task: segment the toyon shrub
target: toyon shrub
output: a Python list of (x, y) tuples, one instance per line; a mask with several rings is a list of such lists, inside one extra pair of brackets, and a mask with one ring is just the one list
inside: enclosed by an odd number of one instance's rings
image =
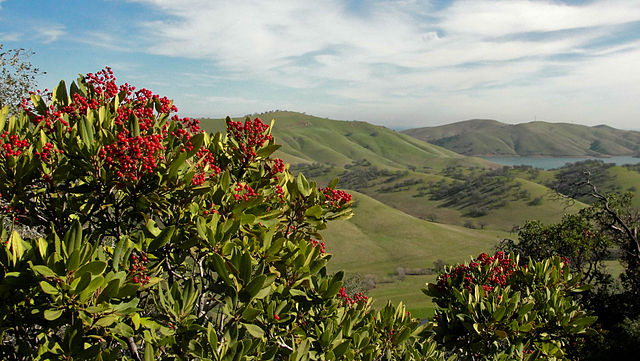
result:
[(499, 252), (492, 256), (482, 254), (468, 263), (446, 267), (434, 283), (427, 284), (423, 292), (432, 297), (437, 306), (433, 326), (436, 341), (450, 352), (458, 354), (464, 359), (485, 360), (570, 360), (570, 351), (575, 344), (581, 341), (583, 336), (592, 331), (589, 327), (597, 318), (586, 314), (578, 302), (573, 299), (572, 294), (586, 290), (589, 286), (580, 284), (581, 277), (572, 277), (567, 260), (559, 257), (533, 262), (520, 266), (517, 257)]
[(62, 82), (50, 93), (35, 93), (22, 102), (22, 113), (9, 117), (7, 107), (0, 112), (0, 213), (3, 218), (0, 249), (0, 360), (274, 360), (438, 360), (442, 358), (420, 322), (410, 317), (402, 305), (395, 307), (390, 304), (375, 312), (364, 295), (347, 296), (342, 287), (343, 272), (328, 275), (326, 267), (331, 255), (326, 253), (321, 232), (330, 221), (351, 216), (351, 195), (335, 189), (337, 181), (321, 189), (300, 174), (295, 178), (282, 160), (270, 157), (278, 148), (271, 134), (271, 126), (256, 118), (240, 122), (226, 118), (227, 134), (206, 134), (195, 119), (178, 117), (171, 101), (148, 90), (118, 84), (109, 68), (79, 78), (68, 87)]

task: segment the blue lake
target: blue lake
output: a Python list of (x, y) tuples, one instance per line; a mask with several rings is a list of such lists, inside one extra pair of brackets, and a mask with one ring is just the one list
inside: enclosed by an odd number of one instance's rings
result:
[(605, 158), (581, 157), (482, 157), (482, 158), (498, 164), (507, 165), (528, 165), (536, 168), (547, 169), (559, 168), (568, 163), (573, 163), (590, 159), (597, 159), (607, 163), (614, 163), (618, 165), (627, 164), (636, 164), (640, 163), (640, 158), (636, 158), (631, 156), (615, 156), (611, 157)]

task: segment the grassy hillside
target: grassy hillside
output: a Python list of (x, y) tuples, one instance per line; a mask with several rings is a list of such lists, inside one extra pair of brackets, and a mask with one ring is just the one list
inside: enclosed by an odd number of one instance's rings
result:
[[(321, 118), (294, 112), (273, 112), (259, 115), (264, 120), (275, 119), (274, 134), (279, 144), (283, 145), (276, 155), (291, 163), (293, 172), (302, 172), (309, 178), (324, 184), (335, 177), (340, 177), (339, 187), (358, 191), (417, 218), (453, 225), (507, 231), (529, 219), (556, 220), (564, 212), (574, 212), (580, 205), (567, 209), (564, 203), (547, 195), (553, 193), (550, 189), (512, 176), (504, 175), (502, 167), (479, 158), (467, 157), (389, 129), (362, 122), (339, 121)], [(204, 119), (201, 125), (209, 131), (224, 130), (224, 121), (220, 119)], [(502, 124), (495, 121), (484, 121), (485, 125), (474, 122), (468, 126), (496, 126)]]
[[(279, 144), (283, 144), (280, 155), (285, 161), (289, 157), (295, 157), (291, 164), (316, 162), (341, 167), (366, 158), (372, 165), (390, 169), (407, 169), (407, 167), (428, 167), (439, 169), (449, 166), (469, 166), (490, 167), (491, 163), (481, 159), (466, 157), (446, 149), (416, 139), (396, 131), (364, 122), (331, 120), (294, 112), (281, 111), (258, 115), (265, 120), (275, 119), (274, 134)], [(201, 126), (209, 131), (224, 131), (224, 121), (220, 119), (202, 119)]]
[(345, 269), (353, 272), (368, 273), (382, 277), (394, 272), (397, 267), (413, 268), (431, 267), (434, 261), (441, 259), (447, 262), (456, 262), (465, 260), (471, 255), (491, 250), (498, 240), (505, 238), (509, 233), (498, 231), (486, 231), (426, 221), (409, 215), (363, 194), (352, 191), (355, 200), (354, 217), (346, 221), (333, 222), (323, 233), (326, 240), (327, 250), (334, 255), (331, 263), (334, 269)]
[(433, 315), (433, 307), (429, 298), (420, 291), (426, 282), (431, 281), (435, 278), (434, 274), (414, 275), (398, 278), (396, 273), (399, 268), (405, 270), (433, 268), (436, 261), (440, 260), (446, 263), (462, 262), (483, 252), (491, 252), (499, 240), (514, 235), (500, 231), (474, 230), (463, 227), (429, 222), (411, 216), (358, 192), (353, 192), (355, 203), (355, 216), (349, 220), (331, 223), (328, 229), (323, 232), (328, 252), (334, 255), (330, 263), (330, 271), (344, 270), (348, 275), (359, 274), (375, 280), (377, 286), (368, 292), (376, 301), (376, 307), (383, 306), (388, 299), (394, 302), (404, 301), (414, 316), (424, 318)]
[(443, 147), (464, 155), (489, 155), (522, 156), (540, 155), (549, 156), (596, 156), (619, 155), (635, 155), (640, 154), (640, 132), (619, 130), (603, 125), (591, 127), (581, 125), (562, 123), (534, 122), (512, 125), (484, 119), (474, 119), (436, 127), (427, 127), (410, 129), (402, 132), (414, 137)]

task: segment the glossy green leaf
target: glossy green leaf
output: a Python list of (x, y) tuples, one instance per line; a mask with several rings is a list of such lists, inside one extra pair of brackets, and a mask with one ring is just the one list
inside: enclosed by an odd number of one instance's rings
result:
[(44, 277), (56, 277), (57, 275), (51, 269), (46, 266), (42, 265), (35, 265), (31, 267), (34, 271)]
[(61, 292), (59, 290), (47, 282), (45, 281), (40, 281), (39, 284), (42, 290), (46, 293), (50, 295), (57, 295)]
[(154, 240), (150, 243), (148, 247), (149, 251), (154, 251), (162, 247), (168, 243), (172, 238), (174, 234), (175, 230), (175, 226), (170, 226), (163, 229), (158, 236), (154, 238)]
[(263, 338), (264, 336), (264, 330), (258, 326), (254, 324), (244, 323), (242, 323), (242, 326), (254, 337), (259, 338)]
[(44, 311), (44, 318), (49, 321), (53, 321), (57, 319), (62, 315), (63, 311), (64, 310), (58, 309), (49, 309)]
[(102, 274), (105, 270), (108, 264), (104, 261), (93, 261), (84, 265), (78, 269), (77, 274), (81, 275), (86, 272), (90, 273), (91, 275), (96, 276)]

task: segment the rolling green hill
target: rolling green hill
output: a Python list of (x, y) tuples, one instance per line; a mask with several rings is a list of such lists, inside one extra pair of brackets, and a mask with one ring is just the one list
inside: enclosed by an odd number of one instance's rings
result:
[[(275, 119), (273, 133), (279, 143), (284, 145), (277, 155), (292, 164), (309, 163), (316, 162), (341, 167), (366, 158), (372, 165), (395, 170), (426, 166), (438, 169), (450, 166), (468, 166), (489, 167), (494, 166), (490, 162), (477, 158), (466, 157), (444, 148), (421, 141), (396, 131), (364, 122), (331, 120), (295, 112), (281, 111), (258, 115), (266, 121)], [(224, 121), (220, 119), (203, 119), (200, 126), (209, 131), (224, 131)]]
[[(553, 197), (553, 191), (537, 179), (554, 180), (554, 173), (529, 174), (525, 171), (508, 169), (479, 158), (465, 156), (387, 128), (362, 122), (336, 121), (293, 112), (273, 112), (259, 115), (264, 121), (275, 119), (273, 133), (278, 143), (283, 145), (275, 155), (290, 163), (293, 173), (301, 172), (322, 185), (337, 176), (341, 179), (338, 187), (352, 191), (356, 201), (354, 218), (332, 224), (323, 232), (329, 252), (335, 255), (331, 263), (332, 270), (344, 269), (349, 274), (367, 275), (378, 285), (369, 293), (378, 298), (381, 306), (386, 299), (406, 302), (417, 317), (428, 316), (432, 310), (429, 299), (420, 292), (420, 287), (435, 276), (431, 274), (410, 275), (398, 279), (396, 270), (429, 269), (439, 260), (448, 263), (464, 261), (482, 252), (491, 252), (498, 240), (514, 235), (508, 232), (528, 219), (538, 219), (548, 222), (558, 220), (564, 212), (575, 212), (585, 205), (578, 202), (569, 207), (565, 202)], [(208, 131), (224, 131), (224, 121), (220, 119), (203, 119), (200, 125)]]
[[(295, 112), (279, 111), (259, 115), (264, 121), (275, 119), (273, 133), (282, 148), (275, 154), (291, 164), (293, 173), (301, 172), (321, 185), (336, 177), (340, 178), (340, 187), (360, 192), (415, 217), (451, 225), (507, 231), (529, 219), (539, 219), (548, 222), (558, 219), (565, 212), (573, 212), (585, 205), (578, 203), (567, 209), (565, 203), (551, 197), (552, 190), (528, 180), (502, 174), (502, 167), (479, 158), (468, 157), (381, 126), (377, 126), (364, 122), (329, 120)], [(212, 131), (224, 130), (224, 121), (220, 119), (203, 119), (200, 124), (206, 129)], [(485, 121), (488, 125), (501, 123), (493, 121)]]
[(640, 154), (640, 132), (619, 130), (605, 125), (591, 127), (580, 125), (563, 123), (533, 122), (512, 125), (485, 119), (474, 119), (441, 126), (407, 129), (403, 133), (424, 141), (449, 149), (461, 154), (472, 155), (531, 156), (537, 155), (548, 156), (591, 156), (636, 155)]

